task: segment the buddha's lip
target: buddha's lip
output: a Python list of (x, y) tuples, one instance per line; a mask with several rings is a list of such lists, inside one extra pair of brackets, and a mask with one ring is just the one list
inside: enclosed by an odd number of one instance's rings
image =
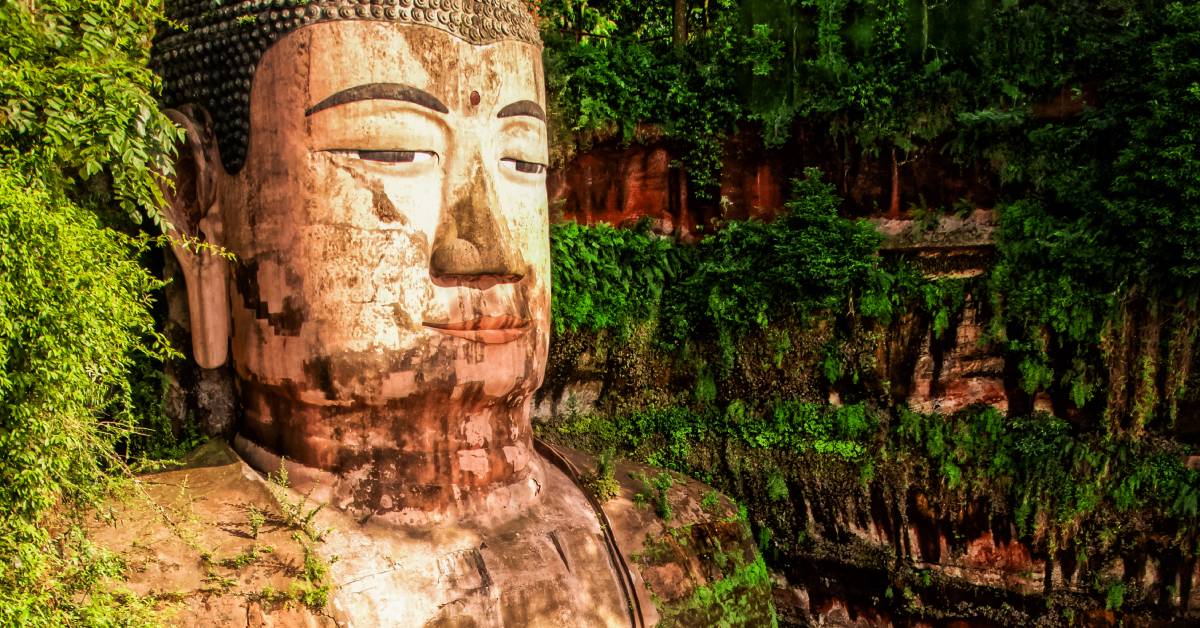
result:
[(506, 316), (485, 316), (466, 321), (460, 321), (444, 323), (423, 322), (424, 326), (445, 334), (487, 344), (503, 344), (517, 340), (529, 332), (532, 326), (529, 321), (518, 317), (505, 315)]

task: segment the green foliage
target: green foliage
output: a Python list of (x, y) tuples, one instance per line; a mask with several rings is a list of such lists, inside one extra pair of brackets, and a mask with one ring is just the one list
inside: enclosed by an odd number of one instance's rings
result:
[(851, 461), (867, 461), (870, 443), (879, 428), (878, 418), (862, 404), (833, 407), (823, 404), (785, 400), (766, 404), (764, 408), (755, 408), (742, 401), (733, 401), (723, 411), (710, 407), (699, 411), (679, 406), (643, 409), (613, 419), (594, 414), (577, 416), (559, 426), (557, 432), (576, 443), (601, 450), (608, 448), (630, 453), (652, 464), (703, 477), (708, 471), (693, 467), (692, 445), (730, 438), (751, 447), (825, 456)]
[(978, 286), (972, 286), (972, 281), (965, 279), (937, 279), (929, 281), (919, 281), (911, 290), (919, 295), (919, 303), (923, 310), (929, 314), (931, 321), (930, 326), (934, 338), (941, 339), (950, 327), (951, 318), (963, 310), (968, 293), (979, 294)]
[[(731, 363), (734, 339), (749, 330), (766, 328), (769, 324), (793, 317), (804, 317), (818, 311), (843, 308), (855, 297), (879, 285), (880, 263), (875, 254), (881, 238), (870, 225), (841, 218), (837, 212), (841, 201), (815, 170), (809, 170), (804, 180), (795, 182), (787, 213), (771, 223), (752, 220), (730, 222), (695, 246), (694, 265), (680, 275), (684, 278), (670, 289), (664, 314), (666, 334), (677, 342), (693, 336), (717, 337), (728, 367)], [(883, 315), (890, 313), (887, 302), (872, 294), (860, 300), (875, 307), (870, 314)]]
[(39, 175), (52, 187), (85, 197), (89, 209), (107, 208), (113, 202), (135, 223), (145, 214), (158, 223), (163, 222), (158, 210), (162, 201), (158, 173), (170, 174), (175, 143), (181, 139), (180, 131), (161, 113), (154, 97), (159, 80), (147, 67), (150, 39), (161, 12), (160, 3), (135, 0), (100, 0), (83, 5), (66, 0), (40, 0), (36, 2), (8, 1), (0, 11), (0, 112), (0, 162), (39, 167)]
[(640, 124), (650, 123), (684, 146), (684, 162), (698, 193), (707, 197), (716, 186), (722, 152), (722, 140), (744, 116), (738, 88), (739, 74), (764, 75), (782, 54), (764, 27), (744, 29), (736, 0), (715, 0), (692, 12), (692, 37), (678, 45), (672, 42), (672, 11), (668, 3), (644, 3), (621, 0), (581, 2), (574, 0), (545, 0), (539, 4), (546, 47), (547, 86), (557, 127), (579, 135), (618, 135), (626, 141), (634, 139)]
[(665, 282), (677, 273), (680, 253), (670, 240), (655, 237), (644, 225), (634, 230), (616, 229), (608, 226), (584, 227), (571, 222), (553, 225), (551, 233), (553, 264), (552, 283), (554, 292), (552, 317), (556, 331), (585, 328), (597, 331), (606, 330), (626, 333), (635, 322), (648, 319), (656, 312)]
[(293, 528), (304, 537), (307, 542), (321, 542), (327, 532), (314, 527), (316, 515), (324, 508), (325, 503), (310, 504), (310, 495), (294, 495), (290, 488), (289, 478), (285, 460), (281, 459), (279, 468), (276, 472), (268, 474), (271, 491), (280, 507), (284, 525)]
[(837, 407), (789, 400), (772, 403), (766, 412), (756, 413), (748, 411), (741, 402), (735, 401), (728, 406), (726, 414), (730, 427), (735, 429), (743, 442), (756, 447), (780, 449), (803, 453), (811, 452), (853, 460), (862, 457), (865, 451), (862, 443), (875, 431), (877, 424), (864, 405), (859, 404)]
[[(556, 332), (581, 330), (627, 332), (638, 324), (650, 322), (661, 327), (661, 341), (679, 347), (695, 341), (716, 341), (721, 349), (723, 369), (731, 368), (735, 342), (745, 334), (790, 319), (857, 314), (886, 320), (908, 293), (920, 294), (931, 303), (946, 301), (941, 292), (920, 293), (931, 290), (906, 270), (886, 271), (876, 253), (881, 237), (867, 223), (838, 216), (839, 199), (831, 186), (820, 181), (818, 172), (809, 170), (805, 179), (795, 183), (787, 213), (774, 222), (731, 221), (693, 247), (650, 235), (644, 226), (630, 231), (602, 225), (583, 227), (570, 222), (553, 227), (553, 314)], [(695, 392), (699, 400), (711, 399), (713, 381), (701, 378)]]
[(97, 578), (71, 576), (85, 556), (98, 556), (94, 551), (80, 549), (84, 542), (56, 543), (51, 530), (71, 522), (48, 525), (62, 515), (96, 504), (106, 487), (108, 472), (122, 468), (113, 447), (134, 432), (139, 420), (128, 375), (138, 355), (162, 355), (164, 349), (148, 310), (151, 294), (160, 285), (136, 262), (145, 242), (102, 227), (97, 217), (26, 176), (0, 165), (0, 475), (0, 588), (9, 599), (0, 606), (0, 623), (69, 624), (94, 611), (75, 594), (54, 595), (80, 586), (81, 593), (98, 584), (98, 574), (113, 575), (113, 569), (97, 564)]
[(98, 507), (110, 480), (127, 474), (124, 460), (117, 455), (155, 439), (145, 430), (159, 428), (156, 378), (154, 364), (169, 353), (150, 313), (152, 295), (161, 285), (139, 265), (148, 238), (127, 235), (143, 215), (160, 224), (160, 173), (169, 173), (174, 142), (181, 136), (154, 102), (157, 80), (146, 66), (153, 29), (161, 14), (159, 2), (100, 0), (83, 4), (63, 0), (15, 1), (0, 6), (0, 625), (130, 625), (151, 623), (150, 602), (120, 591), (121, 561), (89, 545), (82, 531), (83, 512)]
[(1012, 149), (1027, 154), (1018, 172), (1032, 194), (1003, 208), (998, 262), (992, 288), (1002, 316), (997, 322), (1014, 352), (1024, 356), (1022, 371), (1028, 391), (1067, 388), (1077, 406), (1091, 402), (1098, 391), (1108, 390), (1102, 405), (1107, 429), (1137, 434), (1156, 417), (1174, 418), (1196, 340), (1196, 280), (1200, 272), (1195, 243), (1200, 240), (1200, 124), (1194, 114), (1200, 102), (1200, 66), (1193, 51), (1200, 40), (1200, 8), (1188, 3), (1171, 2), (1145, 12), (1125, 6), (1126, 27), (1103, 33), (1084, 30), (1079, 45), (1086, 46), (1088, 62), (1105, 69), (1098, 96), (1104, 106), (1086, 109), (1078, 118), (1045, 123)]
[(317, 553), (313, 545), (315, 541), (306, 537), (299, 532), (294, 532), (293, 537), (302, 547), (304, 554), (302, 580), (293, 582), (290, 591), (291, 598), (316, 611), (322, 609), (327, 605), (331, 586), (329, 579), (329, 565)]
[[(651, 596), (660, 614), (659, 625), (684, 627), (697, 626), (777, 626), (778, 621), (767, 592), (771, 586), (771, 577), (761, 556), (753, 553), (749, 557), (740, 541), (731, 549), (723, 548), (722, 539), (732, 531), (734, 539), (750, 539), (750, 530), (744, 509), (722, 522), (715, 529), (706, 523), (702, 532), (694, 523), (668, 529), (658, 538), (647, 536), (642, 550), (633, 556), (633, 560), (645, 567), (660, 567), (664, 565), (679, 565), (680, 559), (691, 555), (699, 540), (704, 550), (700, 557), (705, 584), (694, 588), (688, 596), (674, 595), (665, 599), (652, 590)], [(712, 492), (714, 504), (719, 501), (716, 493)]]
[(1004, 169), (1004, 156), (979, 131), (1006, 133), (1027, 118), (1026, 107), (1081, 74), (1092, 38), (1126, 26), (1135, 3), (1116, 1), (1109, 11), (1099, 12), (1087, 1), (1018, 3), (996, 0), (957, 3), (898, 0), (724, 0), (689, 4), (689, 36), (682, 46), (672, 40), (672, 2), (633, 3), (629, 0), (548, 0), (540, 3), (547, 49), (548, 89), (560, 126), (577, 134), (619, 132), (628, 142), (641, 124), (651, 123), (685, 145), (685, 161), (698, 188), (712, 187), (723, 154), (722, 142), (738, 124), (757, 123), (766, 145), (779, 145), (790, 139), (795, 121), (829, 131), (842, 150), (877, 154), (890, 149), (905, 154), (923, 153), (931, 142), (947, 140), (959, 153), (993, 159)]
[(585, 479), (585, 484), (597, 500), (602, 504), (618, 496), (620, 492), (620, 483), (616, 480), (615, 473), (616, 467), (614, 459), (616, 450), (609, 448), (601, 452), (597, 458), (597, 468), (594, 474)]
[(19, 547), (17, 552), (10, 554), (11, 541), (4, 539), (4, 572), (0, 574), (0, 621), (9, 626), (158, 626), (152, 599), (140, 597), (119, 585), (126, 567), (119, 557), (90, 543), (81, 527), (72, 525), (54, 536), (55, 546), (26, 543)]
[(227, 569), (238, 570), (242, 569), (257, 562), (263, 557), (274, 552), (274, 548), (270, 546), (259, 546), (255, 544), (235, 556), (221, 559), (214, 559), (210, 556), (205, 555), (201, 558), (206, 562), (220, 566)]
[(1106, 527), (1114, 519), (1132, 525), (1136, 516), (1162, 517), (1174, 522), (1181, 534), (1195, 532), (1200, 494), (1200, 473), (1183, 465), (1180, 447), (1079, 433), (1066, 422), (1052, 417), (1006, 418), (994, 408), (981, 407), (949, 417), (901, 411), (893, 448), (895, 455), (930, 473), (948, 489), (970, 494), (991, 494), (1007, 505), (1023, 534), (1049, 538), (1061, 548), (1081, 529)]
[(768, 498), (773, 502), (781, 502), (787, 500), (790, 496), (786, 481), (783, 475), (778, 472), (773, 472), (767, 475), (766, 488)]
[(1124, 604), (1125, 596), (1127, 592), (1125, 583), (1117, 582), (1108, 587), (1106, 591), (1106, 597), (1105, 608), (1109, 610), (1119, 611)]
[(661, 472), (651, 478), (639, 472), (634, 472), (633, 478), (641, 483), (642, 489), (634, 495), (634, 503), (651, 505), (658, 516), (666, 523), (673, 518), (673, 510), (669, 500), (669, 491), (675, 482), (668, 472)]
[(661, 626), (695, 626), (700, 625), (725, 627), (744, 626), (778, 626), (778, 621), (772, 608), (761, 608), (755, 601), (754, 592), (771, 587), (771, 577), (761, 556), (756, 556), (754, 561), (740, 566), (720, 580), (698, 588), (687, 598), (661, 609), (665, 611), (661, 620)]
[(932, 138), (945, 126), (945, 114), (939, 110), (940, 101), (933, 89), (938, 83), (937, 71), (943, 62), (922, 60), (908, 41), (912, 34), (910, 3), (903, 0), (811, 0), (797, 3), (790, 10), (764, 6), (765, 2), (746, 2), (746, 10), (757, 18), (760, 13), (779, 15), (772, 33), (784, 43), (784, 54), (794, 61), (768, 76), (770, 80), (753, 83), (754, 117), (764, 122), (767, 142), (780, 142), (792, 118), (799, 116), (830, 123), (834, 135), (850, 135), (866, 150), (876, 150), (889, 143), (909, 150), (914, 137)]
[(257, 539), (261, 529), (266, 520), (265, 514), (255, 506), (251, 505), (248, 510), (247, 515), (247, 521), (250, 528), (250, 534), (252, 539)]
[(323, 542), (328, 531), (315, 526), (316, 515), (324, 508), (325, 503), (311, 504), (309, 494), (297, 495), (290, 488), (286, 461), (281, 459), (278, 471), (268, 475), (270, 489), (280, 507), (283, 524), (292, 529), (292, 539), (303, 551), (303, 562), (300, 579), (293, 581), (287, 592), (263, 591), (263, 598), (273, 602), (298, 602), (315, 611), (326, 607), (331, 587), (329, 565), (316, 550), (316, 546)]

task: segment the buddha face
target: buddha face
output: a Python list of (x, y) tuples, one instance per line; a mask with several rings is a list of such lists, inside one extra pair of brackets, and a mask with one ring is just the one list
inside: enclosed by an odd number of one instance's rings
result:
[(309, 24), (272, 43), (257, 64), (249, 94), (249, 134), (244, 166), (236, 173), (226, 172), (211, 132), (191, 109), (171, 114), (188, 130), (171, 205), (172, 221), (235, 254), (234, 263), (176, 248), (187, 284), (195, 356), (202, 367), (215, 367), (231, 356), (243, 401), (238, 449), (260, 470), (276, 469), (279, 456), (322, 474), (338, 506), (375, 514), (465, 510), (500, 491), (514, 504), (537, 494), (539, 470), (532, 451), (528, 401), (541, 382), (548, 348), (549, 254), (545, 173), (548, 154), (540, 48), (517, 40), (475, 45), (433, 27), (391, 22), (343, 20)]
[(236, 175), (217, 174), (214, 187), (222, 219), (220, 243), (237, 255), (230, 292), (233, 361), (241, 379), (304, 403), (318, 405), (384, 404), (416, 394), (495, 399), (533, 392), (541, 382), (548, 336), (547, 142), (539, 49), (516, 40), (477, 46), (430, 27), (378, 22), (350, 21), (316, 24), (290, 34), (273, 45), (259, 62), (250, 96), (250, 136), (245, 167)]

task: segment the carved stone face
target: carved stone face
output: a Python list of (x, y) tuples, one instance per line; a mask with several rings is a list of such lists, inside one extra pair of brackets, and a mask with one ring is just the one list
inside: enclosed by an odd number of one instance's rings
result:
[(227, 247), (238, 255), (233, 310), (233, 359), (241, 378), (281, 389), (310, 404), (382, 403), (438, 388), (455, 397), (474, 393), (496, 398), (536, 389), (545, 359), (548, 310), (547, 202), (544, 171), (548, 156), (539, 50), (516, 40), (476, 47), (437, 29), (417, 26), (354, 21), (317, 24), (291, 34), (273, 46), (260, 61), (251, 95), (251, 134), (246, 166), (219, 189)]
[(545, 165), (548, 159), (540, 49), (516, 40), (476, 46), (434, 28), (385, 22), (345, 21), (309, 25), (272, 44), (259, 63), (250, 94), (250, 134), (245, 166), (234, 176), (210, 162), (213, 211), (198, 223), (203, 233), (238, 256), (228, 278), (232, 358), (241, 386), (245, 417), (239, 433), (259, 448), (341, 477), (344, 504), (380, 511), (438, 508), (469, 493), (521, 481), (530, 473), (528, 401), (542, 380), (548, 344), (549, 260)]

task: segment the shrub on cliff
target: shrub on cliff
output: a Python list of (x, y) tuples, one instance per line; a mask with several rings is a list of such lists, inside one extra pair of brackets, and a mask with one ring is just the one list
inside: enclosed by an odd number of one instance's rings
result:
[(552, 226), (553, 284), (553, 307), (552, 318), (556, 331), (584, 329), (626, 332), (634, 322), (646, 320), (655, 314), (665, 282), (678, 271), (680, 252), (672, 241), (656, 237), (643, 225), (636, 229), (618, 229), (604, 225), (585, 227), (570, 222)]
[(159, 283), (139, 263), (149, 239), (134, 235), (143, 216), (157, 219), (161, 197), (157, 172), (167, 172), (178, 131), (158, 110), (154, 97), (157, 80), (147, 67), (150, 38), (160, 15), (160, 3), (135, 0), (101, 0), (85, 3), (62, 0), (14, 1), (0, 6), (0, 625), (128, 625), (150, 620), (135, 597), (121, 594), (111, 579), (120, 575), (121, 562), (88, 544), (83, 525), (84, 513), (97, 507), (111, 479), (125, 474), (117, 451), (152, 410), (135, 404), (137, 364), (167, 353), (149, 307)]
[(1098, 106), (1085, 108), (1078, 117), (1046, 123), (1011, 148), (1028, 189), (1026, 197), (1003, 207), (992, 289), (1000, 314), (996, 325), (1021, 363), (1022, 383), (1029, 392), (1049, 391), (1061, 408), (1069, 403), (1083, 409), (1108, 431), (1139, 437), (1148, 429), (1173, 426), (1188, 388), (1200, 333), (1200, 116), (1200, 59), (1200, 5), (1170, 1), (1150, 10), (1125, 9), (1123, 29), (1087, 34), (1087, 61), (1102, 69), (1097, 94)]
[(880, 284), (881, 269), (877, 251), (881, 238), (871, 225), (839, 216), (840, 199), (831, 185), (821, 181), (819, 171), (810, 168), (804, 179), (795, 181), (786, 213), (771, 223), (754, 220), (732, 221), (701, 241), (693, 254), (694, 265), (681, 274), (682, 279), (669, 290), (664, 316), (668, 336), (678, 342), (695, 336), (716, 337), (729, 365), (735, 338), (750, 329), (761, 329), (791, 317), (804, 317), (824, 309), (845, 310), (853, 297), (859, 297), (860, 307), (869, 315), (884, 316), (890, 312), (890, 301), (873, 289)]
[(0, 167), (0, 623), (7, 625), (68, 625), (105, 610), (99, 577), (119, 575), (118, 564), (91, 549), (79, 531), (78, 510), (94, 507), (106, 486), (106, 477), (116, 464), (114, 444), (133, 433), (137, 422), (129, 377), (136, 355), (161, 353), (148, 309), (150, 294), (159, 284), (136, 261), (144, 241), (101, 227), (96, 215), (42, 189), (37, 182)]

